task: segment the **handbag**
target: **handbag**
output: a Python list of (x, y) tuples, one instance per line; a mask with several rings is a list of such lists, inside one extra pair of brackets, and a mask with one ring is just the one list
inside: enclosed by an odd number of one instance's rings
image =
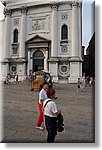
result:
[(57, 116), (57, 128), (58, 132), (62, 132), (64, 129), (63, 116), (61, 113)]

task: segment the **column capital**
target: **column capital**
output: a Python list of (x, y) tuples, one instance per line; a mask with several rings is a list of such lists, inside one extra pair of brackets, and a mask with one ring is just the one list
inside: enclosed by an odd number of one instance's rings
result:
[(70, 1), (71, 7), (78, 7), (79, 3), (76, 1), (72, 1), (71, 3)]
[(22, 14), (26, 14), (28, 10), (28, 8), (25, 4), (25, 6), (22, 6), (18, 9), (20, 9)]
[(58, 3), (52, 3), (52, 10), (57, 10), (59, 5)]
[(31, 48), (27, 48), (28, 52), (31, 52)]
[(7, 16), (11, 16), (12, 11), (10, 10), (12, 9), (9, 9), (5, 8), (4, 11), (4, 15)]
[(80, 2), (78, 6), (81, 7), (82, 7), (82, 2)]

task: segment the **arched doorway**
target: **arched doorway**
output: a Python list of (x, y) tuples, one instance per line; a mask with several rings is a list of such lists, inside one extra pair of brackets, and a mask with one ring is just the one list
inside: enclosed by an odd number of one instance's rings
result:
[(42, 70), (44, 70), (44, 55), (42, 51), (39, 50), (33, 53), (33, 70), (34, 72)]

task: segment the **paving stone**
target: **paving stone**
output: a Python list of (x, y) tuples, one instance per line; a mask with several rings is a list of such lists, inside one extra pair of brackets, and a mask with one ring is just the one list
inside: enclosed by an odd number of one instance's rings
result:
[[(3, 141), (1, 142), (19, 142), (23, 143), (27, 142), (30, 143), (46, 143), (47, 134), (46, 130), (42, 131), (38, 130), (35, 128), (37, 120), (39, 114), (38, 107), (38, 92), (37, 90), (33, 91), (29, 91), (31, 90), (31, 85), (28, 83), (20, 83), (16, 84), (12, 83), (9, 85), (3, 85), (3, 108), (3, 120), (4, 126), (3, 124), (4, 132)], [(81, 143), (79, 142), (86, 143), (90, 143), (95, 142), (95, 131), (94, 133), (95, 126), (94, 122), (95, 124), (94, 118), (95, 120), (94, 111), (94, 106), (95, 102), (94, 97), (94, 89), (95, 88), (86, 86), (86, 92), (81, 92), (80, 90), (77, 94), (77, 85), (75, 84), (55, 84), (55, 88), (58, 99), (57, 98), (56, 102), (58, 105), (59, 109), (61, 109), (64, 119), (65, 128), (64, 132), (60, 133), (57, 134), (55, 142), (58, 143)]]

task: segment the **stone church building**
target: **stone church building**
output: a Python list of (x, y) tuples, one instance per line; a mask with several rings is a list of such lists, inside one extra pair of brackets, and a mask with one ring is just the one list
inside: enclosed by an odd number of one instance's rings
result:
[(10, 72), (12, 79), (17, 73), (19, 77), (19, 80), (23, 80), (25, 74), (29, 75), (30, 70), (35, 72), (41, 70), (49, 72), (53, 78), (54, 82), (76, 83), (79, 76), (82, 76), (82, 58), (81, 54), (82, 40), (82, 2), (78, 0), (61, 0), (53, 1), (49, 0), (45, 1), (25, 0), (7, 0), (5, 6), (4, 13), (5, 17), (3, 21), (0, 22), (0, 49), (1, 57), (0, 55), (1, 80), (3, 80), (6, 75)]

